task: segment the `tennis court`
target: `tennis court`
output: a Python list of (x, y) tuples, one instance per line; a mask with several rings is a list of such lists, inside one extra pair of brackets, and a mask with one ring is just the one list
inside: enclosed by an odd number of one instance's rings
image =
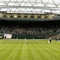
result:
[(60, 60), (60, 42), (59, 41), (55, 41), (53, 40), (51, 44), (48, 44), (46, 39), (43, 40), (39, 39), (41, 40), (38, 39), (34, 40), (36, 39), (32, 40), (34, 39), (29, 40), (31, 39), (25, 39), (27, 40), (24, 39), (20, 40), (22, 39), (0, 39), (0, 60)]

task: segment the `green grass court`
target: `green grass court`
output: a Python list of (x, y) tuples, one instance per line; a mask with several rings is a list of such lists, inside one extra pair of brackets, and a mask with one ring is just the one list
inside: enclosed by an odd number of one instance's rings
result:
[(54, 41), (54, 39), (50, 45), (49, 43), (48, 45), (47, 40), (27, 40), (29, 39), (25, 40), (21, 40), (15, 39), (16, 40), (12, 39), (0, 39), (0, 60), (60, 60), (60, 41)]

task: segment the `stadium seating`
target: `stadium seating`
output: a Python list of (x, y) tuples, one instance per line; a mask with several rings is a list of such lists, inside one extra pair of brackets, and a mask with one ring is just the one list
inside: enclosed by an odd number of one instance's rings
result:
[[(33, 23), (27, 22), (22, 22), (24, 23), (18, 22), (7, 22), (9, 23), (5, 22), (6, 25), (3, 24), (2, 25), (3, 21), (0, 25), (1, 26), (0, 29), (0, 33), (7, 34), (12, 34), (13, 36), (13, 38), (26, 38), (24, 37), (28, 38), (32, 38), (30, 39), (37, 38), (35, 39), (46, 38), (51, 37), (57, 35), (59, 35), (60, 31), (60, 28), (54, 26), (48, 25), (50, 26), (44, 25), (46, 26), (42, 25), (41, 27), (41, 24), (37, 23), (35, 25), (34, 21)], [(8, 24), (6, 24), (6, 23), (7, 23)], [(18, 25), (18, 23), (19, 23), (19, 24)]]

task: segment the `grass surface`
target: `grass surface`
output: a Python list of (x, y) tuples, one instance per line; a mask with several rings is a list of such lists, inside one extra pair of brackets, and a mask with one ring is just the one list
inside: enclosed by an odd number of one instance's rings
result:
[(3, 39), (1, 40), (0, 41), (0, 60), (60, 60), (60, 42), (56, 41), (52, 41), (52, 43), (50, 44), (47, 43), (47, 40), (18, 40), (14, 39), (16, 40), (12, 39), (14, 40), (10, 39), (12, 40), (8, 39)]

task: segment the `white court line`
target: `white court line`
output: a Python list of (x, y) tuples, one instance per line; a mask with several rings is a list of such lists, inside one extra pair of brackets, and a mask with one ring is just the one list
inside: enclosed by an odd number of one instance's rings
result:
[(25, 46), (27, 50), (27, 40), (25, 40)]
[[(48, 48), (26, 48), (29, 49), (50, 49)], [(25, 48), (5, 48), (7, 49), (27, 49)], [(4, 49), (4, 48), (0, 48), (0, 49)], [(55, 49), (57, 48), (52, 48)], [(58, 48), (58, 50), (59, 50), (59, 49)]]
[(26, 41), (26, 50), (27, 48), (27, 39)]

